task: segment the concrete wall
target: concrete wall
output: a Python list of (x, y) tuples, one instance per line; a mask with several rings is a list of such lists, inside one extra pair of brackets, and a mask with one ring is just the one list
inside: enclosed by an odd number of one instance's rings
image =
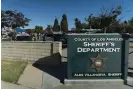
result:
[(129, 44), (129, 46), (132, 48), (129, 48), (129, 55), (128, 66), (129, 68), (133, 68), (133, 47), (132, 49), (133, 45), (133, 39), (128, 40), (130, 41)]
[(132, 46), (133, 48), (133, 42), (131, 41), (129, 41), (129, 46)]
[(35, 61), (39, 59), (40, 58), (46, 57), (58, 52), (61, 54), (62, 54), (62, 43), (60, 42), (51, 42), (35, 41), (36, 42), (32, 41), (34, 42), (30, 41), (2, 41), (1, 46), (2, 61), (3, 60), (13, 60), (11, 59), (18, 60), (24, 60)]

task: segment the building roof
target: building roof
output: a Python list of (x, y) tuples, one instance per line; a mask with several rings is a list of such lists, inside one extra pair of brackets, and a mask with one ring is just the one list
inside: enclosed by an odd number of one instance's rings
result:
[(16, 27), (16, 32), (25, 32), (25, 29), (17, 28)]
[(62, 32), (60, 31), (58, 32), (53, 32), (53, 34), (62, 34)]

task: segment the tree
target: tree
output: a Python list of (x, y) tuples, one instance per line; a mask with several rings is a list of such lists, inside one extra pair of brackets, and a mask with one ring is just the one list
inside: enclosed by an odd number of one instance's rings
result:
[(47, 28), (45, 29), (47, 33), (52, 34), (52, 29), (53, 27), (51, 25), (47, 25)]
[(34, 34), (35, 29), (26, 29), (26, 34), (27, 32), (30, 36), (33, 32)]
[(62, 32), (68, 32), (68, 25), (67, 18), (66, 14), (63, 14), (61, 22), (61, 28)]
[(78, 32), (82, 29), (82, 25), (78, 18), (75, 18), (75, 25), (76, 29)]
[(88, 25), (87, 23), (81, 23), (82, 27), (82, 29), (87, 29)]
[(128, 22), (130, 25), (133, 25), (133, 16)]
[(120, 21), (119, 25), (116, 25), (120, 27), (116, 29), (119, 30), (117, 29), (121, 30), (118, 32), (125, 33), (133, 33), (133, 16), (130, 20), (121, 22)]
[(95, 22), (95, 16), (94, 18), (92, 13), (87, 17), (89, 18), (85, 18), (85, 22), (86, 20), (88, 22), (88, 26), (90, 30), (91, 29), (93, 25), (93, 22)]
[(43, 27), (41, 26), (35, 26), (35, 32), (37, 33), (41, 33), (43, 29)]
[(112, 8), (111, 11), (110, 9), (108, 13), (106, 9), (105, 12), (100, 15), (101, 19), (100, 27), (101, 25), (101, 27), (104, 31), (104, 33), (106, 33), (108, 28), (114, 24), (118, 22), (117, 18), (121, 13), (121, 7), (119, 6), (115, 7), (117, 8)]
[(58, 23), (58, 19), (56, 17), (54, 21), (53, 31), (57, 31), (55, 32), (60, 31), (60, 27)]
[(110, 9), (103, 8), (101, 9), (101, 13), (97, 16), (93, 16), (93, 14), (90, 14), (88, 18), (86, 18), (84, 19), (88, 22), (88, 26), (91, 28), (97, 29), (101, 29), (105, 32), (103, 33), (106, 33), (108, 28), (114, 24), (120, 21), (116, 19), (118, 18), (117, 17), (121, 14), (122, 10), (122, 7), (119, 5), (115, 7)]
[(37, 34), (37, 39), (39, 39), (39, 34), (43, 31), (43, 27), (41, 26), (35, 26), (35, 31)]
[(131, 19), (123, 23), (124, 24), (125, 32), (129, 33), (133, 33), (133, 16)]
[(125, 30), (126, 30), (127, 33), (133, 33), (133, 26), (131, 25), (127, 25)]
[(115, 28), (116, 31), (114, 32), (123, 33), (133, 33), (133, 25), (127, 21), (123, 21), (125, 22), (120, 22), (120, 23), (116, 25), (116, 30)]
[(7, 20), (6, 16), (4, 11), (1, 11), (1, 28), (4, 28), (5, 30), (5, 27), (8, 27)]
[(26, 18), (23, 13), (15, 11), (9, 10), (5, 11), (2, 11), (1, 21), (2, 25), (2, 28), (7, 27), (12, 27), (12, 29), (14, 29), (18, 27), (21, 27), (28, 26), (28, 24), (30, 20), (31, 19)]
[(88, 29), (101, 29), (100, 25), (101, 19), (99, 16), (95, 16), (91, 13), (88, 17), (89, 18), (85, 18), (85, 22), (86, 20), (88, 22), (88, 26), (85, 27)]
[(61, 31), (61, 28), (59, 24), (58, 26), (58, 30)]

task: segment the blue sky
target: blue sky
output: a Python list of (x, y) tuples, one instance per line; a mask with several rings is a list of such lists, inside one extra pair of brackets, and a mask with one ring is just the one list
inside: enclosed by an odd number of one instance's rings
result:
[(59, 22), (60, 22), (64, 13), (66, 14), (68, 19), (69, 27), (70, 28), (74, 27), (74, 20), (76, 17), (80, 19), (78, 20), (81, 20), (81, 22), (84, 22), (84, 18), (89, 16), (90, 13), (92, 13), (96, 15), (100, 13), (100, 9), (101, 7), (110, 8), (116, 5), (121, 4), (123, 7), (123, 12), (121, 16), (119, 17), (123, 19), (123, 20), (127, 20), (132, 17), (133, 17), (133, 0), (2, 0), (2, 10), (16, 10), (23, 13), (27, 18), (31, 19), (31, 20), (28, 27), (25, 28), (33, 28), (37, 25), (40, 25), (46, 28), (48, 24), (53, 25), (55, 17), (56, 16)]

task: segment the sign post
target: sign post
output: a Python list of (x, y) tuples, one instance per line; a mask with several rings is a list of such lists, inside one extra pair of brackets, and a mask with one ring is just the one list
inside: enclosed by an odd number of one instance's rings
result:
[(122, 35), (118, 34), (69, 34), (68, 37), (68, 79), (121, 79), (126, 80), (127, 78), (127, 66), (129, 43), (128, 39), (125, 39)]

